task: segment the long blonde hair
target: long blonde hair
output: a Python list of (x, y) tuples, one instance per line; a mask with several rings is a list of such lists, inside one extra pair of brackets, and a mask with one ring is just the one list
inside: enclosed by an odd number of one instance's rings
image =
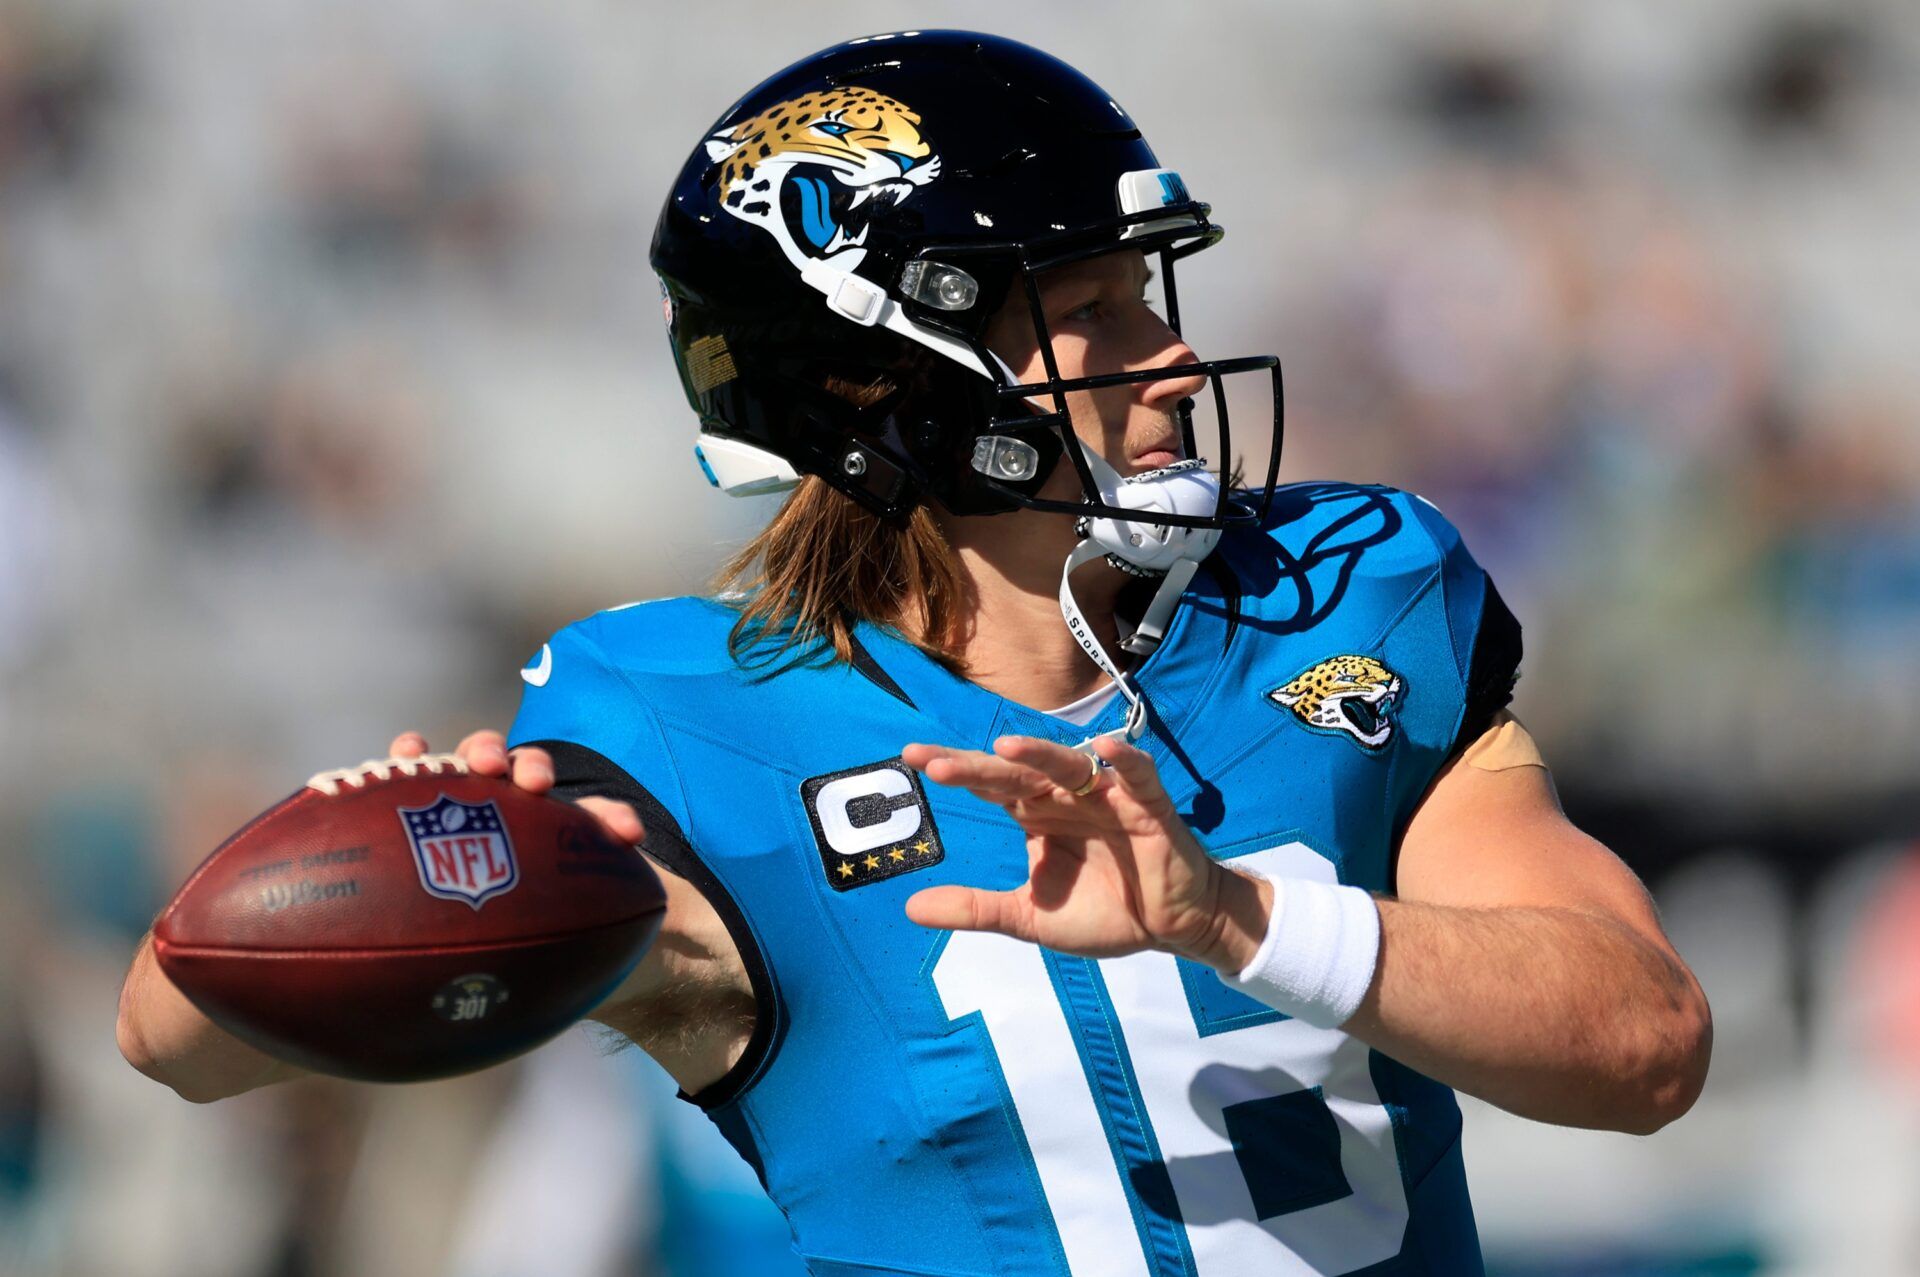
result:
[(831, 654), (838, 661), (852, 661), (854, 624), (861, 620), (893, 626), (934, 660), (957, 673), (964, 673), (963, 652), (971, 620), (966, 583), (957, 558), (926, 506), (917, 507), (903, 524), (889, 523), (813, 476), (804, 477), (770, 522), (719, 570), (713, 588), (737, 606), (740, 614), (729, 636), (729, 650), (744, 665), (772, 664), (787, 656), (802, 661)]

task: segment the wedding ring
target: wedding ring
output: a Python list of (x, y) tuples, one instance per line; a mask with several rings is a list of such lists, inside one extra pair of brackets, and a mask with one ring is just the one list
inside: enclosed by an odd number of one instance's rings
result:
[(1103, 771), (1100, 759), (1089, 754), (1090, 774), (1087, 780), (1079, 787), (1068, 791), (1075, 796), (1085, 796), (1091, 793), (1099, 783)]

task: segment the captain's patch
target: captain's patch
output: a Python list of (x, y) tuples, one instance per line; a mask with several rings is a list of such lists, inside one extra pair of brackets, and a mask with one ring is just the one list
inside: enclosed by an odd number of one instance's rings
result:
[(1315, 731), (1342, 734), (1370, 753), (1388, 745), (1396, 728), (1394, 714), (1404, 687), (1403, 679), (1375, 658), (1365, 655), (1341, 655), (1322, 660), (1266, 696), (1277, 706), (1287, 710), (1305, 726)]
[(944, 852), (919, 775), (897, 757), (802, 781), (800, 791), (828, 883), (839, 892), (931, 866), (944, 860)]

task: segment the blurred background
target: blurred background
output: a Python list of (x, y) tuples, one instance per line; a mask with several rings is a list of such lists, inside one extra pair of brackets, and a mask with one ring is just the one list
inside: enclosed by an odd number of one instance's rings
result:
[(1379, 480), (1423, 491), (1459, 523), (1527, 628), (1518, 710), (1544, 744), (1572, 813), (1646, 876), (1717, 1011), (1714, 1075), (1695, 1113), (1650, 1139), (1537, 1127), (1469, 1102), (1465, 1150), (1489, 1261), (1499, 1274), (1920, 1274), (1920, 317), (1920, 10), (1909, 0), (1441, 0), (824, 4), (525, 0), (0, 0), (0, 1207), (0, 1273), (56, 1277), (760, 1277), (787, 1272), (784, 1226), (733, 1156), (644, 1060), (574, 1033), (516, 1066), (437, 1086), (381, 1089), (313, 1082), (197, 1109), (126, 1068), (112, 1042), (115, 992), (133, 943), (174, 884), (227, 831), (317, 770), (367, 756), (408, 725), (442, 743), (512, 717), (519, 665), (551, 629), (616, 602), (695, 590), (771, 508), (722, 498), (700, 482), (644, 254), (668, 179), (720, 110), (766, 73), (835, 39), (908, 25), (977, 26), (1040, 44), (1109, 86), (1232, 233), (1181, 273), (1191, 337), (1204, 354), (1280, 353), (1291, 397), (1285, 477)]

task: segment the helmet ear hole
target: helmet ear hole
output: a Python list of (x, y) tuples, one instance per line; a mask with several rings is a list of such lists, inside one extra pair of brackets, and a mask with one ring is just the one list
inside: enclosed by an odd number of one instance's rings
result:
[(882, 450), (855, 444), (848, 445), (829, 478), (834, 486), (884, 518), (897, 521), (906, 518), (917, 503), (918, 488), (909, 474)]
[(861, 409), (872, 408), (899, 394), (900, 388), (892, 379), (883, 375), (866, 382), (840, 375), (828, 374), (823, 381), (823, 388), (829, 393)]
[(905, 424), (900, 410), (908, 395), (891, 374), (849, 369), (831, 373), (816, 372), (791, 388), (789, 430), (802, 455), (795, 468), (815, 475), (868, 510), (890, 521), (904, 519), (921, 499), (923, 482), (901, 436)]

